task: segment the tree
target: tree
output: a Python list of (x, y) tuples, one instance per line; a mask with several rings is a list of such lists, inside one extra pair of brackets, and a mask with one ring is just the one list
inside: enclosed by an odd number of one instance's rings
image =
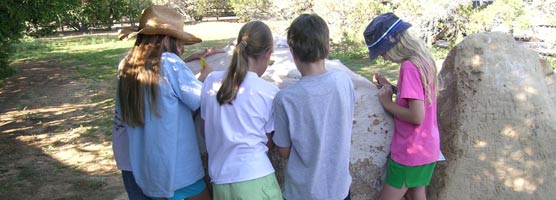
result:
[(54, 30), (60, 26), (60, 16), (64, 14), (68, 7), (76, 1), (74, 0), (24, 0), (20, 2), (20, 6), (25, 9), (26, 35), (35, 36), (35, 37), (42, 36), (52, 33)]
[(269, 10), (272, 5), (272, 0), (231, 0), (229, 1), (237, 17), (242, 21), (247, 21), (255, 19), (263, 19), (271, 15)]
[(227, 11), (231, 11), (232, 7), (230, 5), (228, 0), (154, 0), (153, 3), (161, 5), (165, 5), (169, 7), (175, 8), (178, 12), (187, 18), (192, 19), (196, 21), (200, 21), (206, 16), (215, 16), (217, 17), (225, 15)]
[(105, 28), (110, 29), (115, 21), (125, 18), (133, 20), (138, 18), (142, 9), (151, 5), (151, 2), (147, 0), (80, 0), (78, 3), (70, 4), (68, 8), (67, 13), (63, 16), (62, 21), (76, 31), (84, 32), (92, 28)]
[(2, 27), (0, 30), (0, 79), (11, 75), (16, 71), (8, 66), (9, 56), (12, 49), (11, 45), (19, 40), (23, 36), (23, 32), (25, 29), (25, 22), (26, 18), (25, 14), (21, 11), (24, 7), (15, 0), (5, 0), (0, 2), (0, 26)]

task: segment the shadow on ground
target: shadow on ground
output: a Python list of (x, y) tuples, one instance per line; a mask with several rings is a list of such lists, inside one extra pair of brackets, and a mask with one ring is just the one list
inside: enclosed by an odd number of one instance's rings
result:
[(125, 191), (119, 173), (114, 164), (111, 147), (110, 130), (114, 91), (112, 81), (97, 81), (79, 78), (71, 67), (62, 67), (57, 61), (47, 60), (33, 60), (13, 64), (18, 70), (17, 74), (3, 81), (0, 92), (0, 198), (5, 199), (112, 199)]

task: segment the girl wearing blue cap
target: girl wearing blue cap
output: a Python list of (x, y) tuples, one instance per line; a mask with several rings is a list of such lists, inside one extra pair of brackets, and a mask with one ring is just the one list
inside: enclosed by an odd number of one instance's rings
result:
[[(397, 86), (392, 86), (386, 78), (379, 74), (375, 74), (375, 85), (380, 88), (379, 99), (384, 108), (394, 115), (395, 129), (392, 139), (390, 157), (388, 161), (388, 166), (386, 182), (378, 199), (402, 199), (405, 195), (410, 199), (426, 199), (426, 193), (425, 188), (430, 182), (436, 163), (439, 158), (440, 148), (439, 134), (436, 116), (436, 91), (438, 83), (436, 75), (437, 70), (432, 55), (422, 42), (405, 31), (412, 25), (404, 22), (392, 13), (385, 13), (378, 16), (369, 24), (365, 31), (364, 36), (369, 52), (369, 58), (374, 59), (380, 55), (386, 60), (401, 64)], [(396, 91), (396, 101), (392, 102), (392, 95)]]

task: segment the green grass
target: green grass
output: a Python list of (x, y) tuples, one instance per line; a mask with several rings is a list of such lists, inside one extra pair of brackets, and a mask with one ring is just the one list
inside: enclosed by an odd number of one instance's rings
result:
[[(380, 57), (371, 61), (368, 57), (368, 51), (363, 45), (351, 44), (345, 44), (341, 45), (336, 44), (332, 45), (332, 50), (330, 54), (330, 59), (338, 59), (344, 64), (351, 70), (360, 75), (370, 80), (373, 80), (373, 75), (376, 73), (380, 73), (389, 79), (392, 83), (396, 83), (399, 69), (399, 64), (394, 63), (384, 60)], [(434, 57), (438, 60), (442, 60), (446, 58), (449, 49), (433, 48), (431, 50)], [(441, 66), (437, 66), (438, 68)]]
[[(12, 59), (16, 61), (29, 60), (55, 60), (65, 66), (73, 68), (81, 76), (90, 79), (110, 80), (116, 76), (118, 63), (126, 54), (133, 45), (134, 40), (124, 41), (119, 41), (115, 35), (85, 35), (81, 36), (76, 36), (59, 38), (24, 39), (21, 43), (14, 45), (16, 49)], [(188, 46), (185, 49), (184, 55), (188, 55), (197, 50), (201, 50), (218, 44), (225, 45), (229, 39), (223, 39), (219, 40), (209, 40), (199, 44)]]
[[(80, 76), (91, 79), (110, 80), (115, 77), (117, 70), (117, 65), (133, 45), (134, 40), (124, 41), (118, 41), (115, 35), (85, 35), (57, 38), (25, 39), (20, 43), (15, 45), (16, 50), (12, 60), (39, 60), (44, 59), (51, 60), (55, 60), (68, 67), (72, 67)], [(371, 80), (375, 73), (381, 73), (391, 80), (396, 80), (399, 67), (398, 64), (387, 62), (379, 58), (372, 61), (368, 60), (367, 50), (364, 45), (358, 44), (333, 44), (330, 59), (338, 59), (354, 72), (359, 74)], [(185, 47), (184, 57), (196, 51), (215, 46), (223, 47), (233, 37), (231, 33), (230, 38), (215, 38), (212, 40), (206, 40), (201, 43)], [(449, 49), (443, 49), (433, 48), (432, 52), (436, 59), (444, 59)], [(556, 61), (552, 60), (553, 67)]]
[(55, 60), (65, 66), (73, 68), (84, 78), (108, 80), (115, 77), (118, 62), (122, 58), (132, 45), (132, 41), (118, 41), (115, 35), (84, 35), (82, 36), (76, 36), (61, 38), (25, 39), (20, 43), (15, 45), (16, 52), (13, 56), (13, 60)]
[(556, 70), (556, 58), (550, 58), (546, 57), (546, 59), (550, 65), (551, 65), (554, 70)]

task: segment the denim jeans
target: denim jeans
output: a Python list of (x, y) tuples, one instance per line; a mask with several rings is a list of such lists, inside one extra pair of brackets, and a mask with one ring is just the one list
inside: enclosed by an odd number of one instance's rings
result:
[(122, 171), (122, 176), (125, 188), (128, 195), (129, 200), (153, 200), (153, 198), (151, 198), (143, 194), (142, 190), (136, 183), (133, 175), (131, 171)]
[(343, 200), (351, 200), (350, 197), (351, 195), (349, 190), (347, 197)]

